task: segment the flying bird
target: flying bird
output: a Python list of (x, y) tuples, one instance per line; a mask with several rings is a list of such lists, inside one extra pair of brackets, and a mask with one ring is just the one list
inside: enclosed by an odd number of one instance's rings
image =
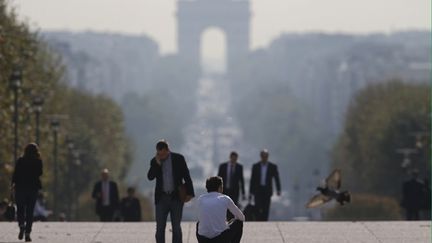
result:
[(341, 173), (339, 169), (336, 169), (326, 178), (324, 186), (319, 186), (316, 190), (320, 192), (320, 193), (312, 197), (308, 203), (306, 204), (306, 208), (314, 208), (322, 205), (334, 199), (341, 205), (343, 205), (351, 201), (351, 197), (349, 191), (344, 191), (340, 192), (339, 190), (341, 186)]

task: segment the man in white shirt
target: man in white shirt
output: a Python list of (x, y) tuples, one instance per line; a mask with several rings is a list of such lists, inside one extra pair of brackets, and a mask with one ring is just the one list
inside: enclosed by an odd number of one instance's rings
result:
[[(197, 230), (196, 235), (199, 243), (211, 242), (232, 243), (237, 243), (241, 240), (243, 229), (243, 221), (245, 221), (245, 216), (229, 196), (222, 194), (223, 190), (223, 181), (221, 177), (215, 176), (217, 177), (211, 177), (206, 180), (207, 193), (200, 196), (197, 201), (198, 209), (198, 216), (199, 220), (197, 224)], [(226, 213), (228, 209), (234, 216), (234, 219), (229, 223), (226, 222)]]

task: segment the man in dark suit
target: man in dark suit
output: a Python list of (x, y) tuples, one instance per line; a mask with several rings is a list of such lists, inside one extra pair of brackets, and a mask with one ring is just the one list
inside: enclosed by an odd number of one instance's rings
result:
[(168, 144), (165, 140), (161, 140), (156, 145), (157, 152), (155, 157), (151, 159), (150, 166), (148, 173), (148, 179), (152, 180), (156, 179), (155, 194), (155, 198), (156, 222), (157, 226), (155, 235), (157, 243), (165, 243), (165, 230), (168, 213), (170, 215), (172, 226), (172, 243), (182, 243), (182, 238), (181, 221), (184, 202), (179, 198), (179, 187), (184, 184), (186, 191), (186, 201), (188, 201), (195, 196), (192, 182), (189, 171), (184, 156), (170, 151)]
[(139, 199), (135, 196), (135, 188), (131, 187), (130, 186), (127, 190), (127, 192), (128, 196), (122, 199), (120, 205), (123, 221), (128, 222), (137, 222), (141, 221), (141, 208)]
[(423, 182), (418, 179), (419, 171), (415, 168), (411, 173), (412, 177), (411, 179), (403, 183), (403, 188), (402, 195), (403, 193), (402, 205), (406, 211), (406, 220), (420, 220), (419, 213), (422, 206), (422, 200), (424, 197), (424, 186)]
[(250, 196), (248, 197), (254, 196), (256, 212), (256, 219), (259, 221), (268, 221), (270, 204), (273, 193), (273, 178), (276, 184), (277, 194), (279, 197), (281, 194), (281, 188), (278, 169), (276, 165), (268, 161), (269, 154), (268, 150), (262, 150), (260, 154), (261, 160), (253, 165), (250, 186)]
[(218, 172), (218, 176), (222, 178), (224, 183), (223, 188), (223, 194), (229, 196), (238, 207), (239, 194), (241, 190), (243, 201), (245, 198), (244, 177), (243, 174), (243, 166), (237, 162), (238, 158), (238, 153), (234, 151), (230, 153), (230, 161), (220, 164)]
[(117, 184), (113, 181), (109, 181), (109, 170), (105, 168), (102, 170), (101, 177), (101, 181), (97, 182), (94, 186), (92, 194), (92, 198), (96, 200), (96, 214), (100, 217), (100, 221), (105, 222), (113, 221), (113, 217), (114, 213), (118, 208), (119, 202), (119, 196)]

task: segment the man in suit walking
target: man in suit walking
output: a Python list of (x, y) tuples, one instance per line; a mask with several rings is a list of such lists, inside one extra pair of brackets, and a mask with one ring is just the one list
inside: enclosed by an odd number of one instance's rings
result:
[(182, 235), (181, 222), (184, 202), (179, 198), (179, 188), (184, 185), (186, 192), (186, 196), (185, 201), (188, 201), (195, 196), (192, 182), (189, 171), (184, 156), (170, 151), (168, 144), (165, 140), (161, 140), (156, 145), (156, 156), (150, 160), (150, 168), (147, 175), (149, 180), (153, 180), (156, 179), (155, 195), (156, 225), (156, 243), (165, 243), (165, 232), (167, 217), (170, 214), (173, 235), (172, 240), (173, 243), (182, 243)]
[(230, 161), (220, 164), (218, 172), (218, 176), (222, 178), (224, 183), (223, 188), (223, 194), (229, 196), (238, 207), (238, 203), (240, 191), (241, 188), (242, 198), (244, 201), (245, 197), (245, 190), (244, 183), (243, 166), (237, 162), (238, 158), (238, 153), (233, 150), (230, 154)]
[(278, 169), (276, 165), (268, 161), (269, 153), (266, 149), (261, 151), (260, 155), (262, 160), (253, 165), (250, 186), (250, 192), (249, 199), (252, 195), (254, 196), (256, 212), (256, 217), (258, 221), (268, 221), (270, 204), (273, 193), (273, 178), (276, 184), (277, 194), (279, 197), (281, 194), (281, 188)]
[(119, 200), (119, 196), (117, 184), (113, 181), (109, 181), (109, 170), (105, 168), (101, 173), (101, 181), (97, 182), (94, 186), (92, 194), (92, 198), (96, 200), (96, 213), (99, 217), (101, 222), (106, 222), (113, 221), (114, 212), (118, 209)]

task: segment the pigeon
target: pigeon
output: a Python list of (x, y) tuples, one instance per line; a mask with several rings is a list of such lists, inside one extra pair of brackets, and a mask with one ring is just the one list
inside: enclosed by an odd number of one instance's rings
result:
[(341, 205), (351, 202), (351, 197), (349, 191), (344, 191), (340, 192), (339, 190), (341, 186), (341, 172), (338, 168), (329, 175), (325, 181), (324, 186), (320, 186), (315, 189), (320, 192), (320, 193), (312, 197), (308, 203), (306, 204), (306, 208), (314, 208), (322, 205), (334, 199)]

